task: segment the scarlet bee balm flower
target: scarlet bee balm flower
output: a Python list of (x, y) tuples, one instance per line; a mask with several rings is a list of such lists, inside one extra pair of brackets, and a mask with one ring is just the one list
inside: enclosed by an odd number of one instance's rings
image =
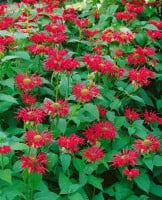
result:
[(136, 142), (136, 144), (134, 144), (134, 148), (142, 153), (144, 152), (147, 153), (152, 152), (156, 152), (160, 147), (160, 142), (156, 137), (152, 135), (148, 135), (144, 140), (138, 139), (134, 142)]
[(91, 99), (98, 96), (99, 94), (99, 89), (94, 85), (86, 85), (78, 83), (79, 84), (74, 85), (72, 89), (73, 91), (74, 96), (75, 94), (76, 100), (80, 100), (82, 103), (90, 101)]
[(34, 172), (44, 174), (46, 169), (45, 167), (48, 163), (47, 158), (47, 154), (45, 153), (41, 153), (36, 156), (32, 156), (30, 157), (25, 155), (21, 157), (22, 167), (23, 169), (27, 169), (29, 172), (30, 173)]
[(91, 146), (93, 147), (87, 148), (88, 149), (84, 150), (83, 157), (86, 157), (88, 161), (93, 163), (97, 160), (103, 158), (104, 154), (102, 150), (103, 149), (101, 149), (96, 146)]
[(124, 174), (125, 175), (126, 175), (128, 180), (130, 180), (131, 182), (132, 178), (133, 178), (137, 176), (139, 176), (139, 170), (135, 168), (129, 170), (127, 167), (126, 170), (125, 168), (123, 172)]
[(0, 154), (5, 154), (11, 152), (11, 147), (7, 145), (3, 145), (5, 146), (1, 146), (0, 149)]

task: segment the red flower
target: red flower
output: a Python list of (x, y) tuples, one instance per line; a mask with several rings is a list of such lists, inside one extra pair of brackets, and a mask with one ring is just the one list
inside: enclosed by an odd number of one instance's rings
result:
[(132, 80), (132, 84), (134, 84), (138, 87), (145, 86), (149, 85), (150, 81), (147, 79), (152, 78), (154, 78), (154, 72), (153, 72), (150, 70), (144, 67), (140, 68), (142, 69), (136, 70), (132, 69), (128, 72), (128, 76), (130, 80), (131, 82)]
[(47, 159), (47, 154), (45, 153), (41, 153), (36, 156), (29, 157), (25, 155), (21, 157), (22, 167), (24, 169), (28, 169), (29, 173), (35, 172), (37, 173), (41, 173), (41, 174), (45, 173), (45, 169), (46, 171), (45, 166), (48, 164)]
[(2, 22), (0, 19), (0, 30), (9, 28), (11, 26), (14, 24), (14, 21), (12, 17), (7, 17), (3, 18)]
[(22, 0), (20, 1), (26, 4), (35, 4), (36, 2), (36, 0)]
[(77, 20), (76, 18), (74, 22), (75, 24), (75, 25), (82, 29), (83, 28), (89, 25), (89, 23), (90, 23), (88, 19), (81, 19), (77, 18)]
[(63, 16), (64, 20), (68, 21), (72, 21), (76, 18), (77, 14), (76, 16), (74, 8), (70, 8), (68, 9), (64, 9), (62, 16)]
[(40, 44), (32, 44), (34, 45), (30, 45), (25, 48), (32, 54), (48, 54), (48, 52), (52, 49), (50, 47)]
[(125, 151), (119, 152), (118, 154), (114, 155), (114, 157), (112, 161), (112, 166), (115, 166), (122, 167), (126, 165), (131, 165), (133, 166), (138, 162), (137, 157), (140, 155), (133, 150), (127, 150)]
[(41, 32), (37, 32), (39, 33), (34, 33), (30, 38), (31, 41), (37, 43), (47, 42), (46, 41), (48, 36)]
[(44, 146), (48, 143), (52, 142), (53, 138), (51, 134), (52, 133), (50, 133), (46, 131), (44, 131), (40, 133), (37, 131), (34, 130), (30, 130), (25, 133), (25, 138), (28, 146), (33, 146), (35, 148), (39, 148)]
[(149, 123), (154, 122), (158, 122), (158, 117), (156, 113), (151, 111), (150, 112), (146, 110), (145, 111), (143, 115), (145, 122)]
[(131, 182), (132, 178), (133, 178), (137, 176), (139, 176), (139, 170), (135, 168), (129, 170), (127, 167), (126, 170), (125, 168), (123, 172), (124, 174), (125, 175), (126, 175), (128, 180), (130, 180)]
[(127, 107), (125, 110), (125, 113), (124, 114), (127, 119), (133, 121), (139, 118), (139, 113), (138, 113), (132, 109), (131, 109)]
[(36, 98), (33, 96), (25, 93), (25, 94), (22, 95), (22, 99), (23, 103), (30, 105), (35, 103), (36, 102)]
[(29, 123), (36, 123), (34, 124), (42, 123), (43, 121), (43, 117), (47, 116), (46, 115), (43, 111), (42, 109), (38, 108), (22, 108), (22, 110), (21, 108), (17, 114), (17, 119), (22, 119), (23, 122), (27, 123), (31, 122)]
[(103, 117), (106, 115), (106, 110), (104, 106), (97, 105), (97, 108), (100, 116)]
[(4, 16), (6, 8), (7, 8), (7, 4), (1, 4), (0, 7), (0, 16)]
[(50, 115), (58, 115), (59, 117), (63, 117), (67, 115), (69, 112), (69, 108), (66, 102), (67, 101), (65, 101), (61, 99), (57, 100), (59, 101), (54, 102), (50, 100), (46, 100), (44, 104), (43, 105), (43, 110)]
[(92, 37), (93, 37), (97, 34), (99, 33), (99, 29), (90, 30), (88, 29), (84, 29), (84, 33), (89, 36)]
[(147, 34), (150, 38), (154, 40), (157, 39), (161, 39), (162, 37), (162, 30), (149, 30), (148, 29)]
[(116, 134), (116, 130), (114, 126), (113, 126), (111, 122), (107, 121), (105, 122), (99, 122), (94, 125), (94, 127), (93, 127), (96, 133), (96, 137), (97, 136), (101, 138), (108, 139), (112, 140), (115, 136)]
[(103, 33), (101, 37), (102, 40), (108, 42), (106, 43), (111, 43), (112, 39), (113, 41), (113, 37), (114, 31), (113, 30), (109, 28), (110, 29), (106, 29)]
[(48, 24), (45, 26), (45, 30), (48, 32), (53, 33), (59, 33), (64, 32), (66, 27), (65, 24)]
[(68, 56), (68, 52), (64, 50), (58, 50), (54, 49), (51, 51), (49, 51), (49, 59), (45, 61), (45, 68), (48, 70), (53, 70), (58, 72), (61, 71), (70, 71), (74, 69), (80, 65), (79, 61), (76, 59), (69, 57)]
[(126, 10), (131, 13), (131, 12), (140, 13), (144, 11), (144, 6), (142, 5), (136, 5), (132, 3), (127, 3), (126, 6)]
[(16, 75), (15, 78), (15, 83), (18, 88), (18, 89), (22, 89), (25, 92), (32, 90), (35, 86), (40, 86), (42, 83), (42, 79), (38, 76), (35, 74), (33, 74), (30, 76), (27, 74), (20, 73)]
[(152, 135), (148, 135), (144, 140), (138, 139), (134, 142), (136, 142), (136, 144), (134, 144), (134, 147), (137, 151), (138, 149), (141, 153), (145, 152), (147, 153), (152, 152), (156, 152), (160, 147), (160, 142), (156, 137)]
[(73, 94), (75, 95), (76, 100), (80, 100), (82, 103), (90, 101), (91, 99), (98, 96), (99, 94), (99, 89), (94, 85), (86, 85), (78, 83), (79, 84), (74, 85), (72, 89), (73, 90)]
[(125, 21), (130, 21), (136, 18), (137, 14), (133, 12), (124, 11), (122, 12), (116, 12), (115, 15), (117, 19)]
[(70, 135), (69, 137), (61, 136), (59, 137), (58, 142), (59, 146), (64, 150), (70, 153), (74, 153), (78, 152), (79, 148), (79, 147), (77, 146), (82, 145), (84, 144), (84, 140), (80, 137), (75, 134)]
[(160, 29), (162, 29), (162, 21), (150, 20), (149, 23), (155, 26)]
[(2, 146), (0, 148), (0, 154), (5, 154), (11, 152), (11, 147), (6, 145)]
[(88, 161), (93, 163), (94, 162), (99, 159), (103, 158), (104, 154), (102, 150), (96, 146), (91, 146), (93, 147), (90, 147), (85, 150), (84, 151), (83, 156), (87, 158)]
[(96, 144), (96, 143), (98, 139), (108, 139), (112, 140), (114, 138), (116, 134), (116, 130), (112, 123), (108, 121), (104, 122), (100, 122), (96, 123), (92, 126), (91, 127), (87, 127), (85, 131), (83, 133), (87, 140), (92, 144)]
[(134, 37), (133, 33), (132, 33), (128, 31), (126, 32), (114, 32), (113, 36), (114, 40), (118, 41), (119, 43), (124, 44), (129, 42), (133, 40), (134, 38)]

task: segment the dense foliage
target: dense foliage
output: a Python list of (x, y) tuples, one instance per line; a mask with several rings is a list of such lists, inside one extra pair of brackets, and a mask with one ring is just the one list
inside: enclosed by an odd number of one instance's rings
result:
[(162, 13), (161, 1), (128, 0), (102, 1), (67, 2), (63, 0), (42, 0), (38, 2), (34, 0), (24, 0), (19, 4), (8, 6), (4, 4), (0, 6), (0, 116), (0, 200), (148, 200), (162, 200), (162, 156), (160, 144), (162, 137), (162, 98), (161, 94), (162, 90), (161, 84), (162, 76), (162, 23), (161, 19)]

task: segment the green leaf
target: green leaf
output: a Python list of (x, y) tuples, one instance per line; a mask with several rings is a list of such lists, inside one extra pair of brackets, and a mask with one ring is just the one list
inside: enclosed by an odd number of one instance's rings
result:
[(72, 184), (68, 177), (66, 176), (61, 172), (59, 175), (59, 186), (61, 190), (61, 192), (59, 193), (64, 194), (68, 194), (69, 193), (69, 189)]
[(137, 96), (130, 95), (130, 98), (141, 103), (145, 105), (145, 103), (143, 99), (141, 97)]
[(77, 192), (77, 193), (72, 194), (68, 196), (69, 200), (84, 200), (84, 199), (81, 194)]
[(12, 184), (11, 175), (11, 170), (10, 169), (6, 169), (4, 170), (0, 170), (0, 179), (5, 181), (11, 184)]
[(71, 156), (68, 154), (64, 154), (60, 155), (60, 158), (63, 169), (63, 171), (65, 171), (69, 168), (71, 161)]
[(124, 116), (120, 116), (115, 118), (114, 124), (118, 131), (126, 122), (126, 120)]
[(36, 189), (37, 187), (37, 185), (38, 187), (42, 180), (42, 174), (35, 173), (31, 173), (33, 174), (30, 174), (29, 178), (30, 182), (30, 186), (32, 189)]
[(2, 62), (9, 61), (7, 60), (12, 60), (18, 58), (18, 56), (14, 55), (9, 55), (11, 56), (6, 56), (1, 59)]
[(158, 155), (155, 155), (154, 158), (153, 163), (154, 161), (154, 165), (158, 167), (162, 167), (162, 156)]
[(142, 45), (143, 46), (146, 44), (148, 39), (145, 33), (137, 33), (135, 36), (135, 38), (138, 44)]
[(155, 183), (151, 182), (150, 191), (149, 192), (154, 195), (160, 197), (162, 197), (162, 186), (160, 185), (156, 185)]
[(60, 118), (58, 122), (57, 128), (63, 133), (65, 133), (67, 124), (66, 121), (66, 119)]
[(153, 167), (153, 160), (152, 156), (147, 157), (143, 158), (143, 161), (148, 168), (152, 171)]
[(9, 110), (9, 109), (12, 105), (14, 103), (8, 102), (0, 102), (0, 113), (2, 113), (8, 110)]
[(53, 153), (49, 153), (47, 158), (48, 160), (48, 167), (50, 170), (57, 164), (58, 160), (58, 155)]
[(83, 160), (79, 159), (80, 158), (77, 158), (73, 159), (73, 164), (75, 168), (78, 172), (84, 171), (84, 170), (86, 166), (86, 165)]
[(112, 122), (114, 122), (115, 116), (115, 112), (108, 111), (106, 114), (107, 119), (111, 121)]
[(104, 200), (104, 197), (102, 193), (100, 191), (100, 193), (94, 196), (93, 200)]
[(110, 105), (111, 110), (118, 110), (119, 109), (121, 105), (121, 101), (119, 99), (115, 99)]
[(148, 175), (143, 173), (142, 172), (139, 176), (134, 178), (134, 180), (138, 187), (142, 190), (148, 193), (149, 192), (150, 184), (150, 180)]
[(103, 190), (101, 182), (102, 184), (103, 180), (104, 179), (97, 177), (96, 177), (92, 175), (91, 174), (88, 178), (88, 183), (95, 187), (96, 188), (100, 190)]
[(97, 108), (96, 105), (92, 104), (93, 103), (88, 103), (84, 105), (83, 109), (92, 115), (95, 119), (99, 119), (99, 113)]
[(57, 200), (59, 197), (56, 193), (48, 191), (44, 191), (46, 192), (39, 192), (35, 193), (34, 198), (34, 200)]
[(0, 101), (4, 101), (16, 104), (18, 104), (17, 100), (13, 97), (11, 95), (3, 94), (4, 93), (0, 94)]
[(30, 56), (28, 52), (24, 51), (18, 51), (13, 54), (19, 58), (26, 60), (30, 60)]
[(14, 89), (14, 79), (12, 78), (11, 78), (1, 81), (0, 82), (1, 85), (6, 86), (12, 89), (13, 91)]

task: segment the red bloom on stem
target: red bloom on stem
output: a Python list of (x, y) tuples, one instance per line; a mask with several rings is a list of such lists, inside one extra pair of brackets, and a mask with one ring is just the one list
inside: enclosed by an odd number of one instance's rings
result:
[(144, 67), (140, 68), (142, 69), (137, 70), (131, 69), (128, 73), (128, 77), (130, 80), (131, 82), (132, 80), (132, 84), (136, 85), (138, 87), (145, 86), (149, 85), (150, 81), (147, 79), (152, 78), (154, 78), (154, 72)]
[(113, 30), (109, 28), (110, 29), (106, 29), (103, 33), (101, 37), (102, 40), (108, 42), (106, 43), (111, 43), (112, 39), (113, 41), (113, 37), (114, 31)]
[(41, 32), (37, 32), (39, 33), (34, 33), (30, 38), (31, 41), (37, 43), (47, 42), (46, 41), (48, 36)]
[(99, 33), (99, 29), (90, 30), (88, 29), (84, 29), (84, 33), (89, 36), (92, 37), (93, 37), (97, 34)]
[(13, 25), (14, 23), (14, 21), (12, 17), (7, 17), (3, 18), (2, 22), (0, 19), (0, 30), (6, 29)]
[(114, 126), (113, 126), (111, 122), (107, 121), (105, 122), (99, 122), (94, 125), (94, 127), (93, 127), (96, 133), (96, 137), (97, 136), (100, 138), (108, 139), (112, 140), (115, 136), (116, 134), (116, 130)]
[(91, 99), (98, 96), (100, 92), (98, 88), (94, 85), (86, 85), (78, 83), (79, 84), (74, 85), (72, 89), (73, 90), (73, 94), (75, 95), (76, 100), (80, 100), (82, 103), (90, 101)]
[(147, 33), (148, 36), (153, 40), (157, 39), (161, 39), (162, 37), (162, 30), (148, 30)]
[(115, 166), (122, 167), (126, 165), (130, 165), (133, 166), (139, 161), (137, 160), (138, 156), (140, 155), (133, 150), (125, 150), (127, 151), (122, 150), (124, 151), (117, 153), (119, 154), (114, 155), (114, 157), (112, 161), (112, 166)]
[(87, 140), (92, 144), (96, 144), (97, 140), (100, 139), (108, 139), (112, 140), (115, 137), (116, 133), (116, 129), (111, 122), (107, 121), (105, 122), (100, 122), (96, 123), (92, 126), (91, 127), (87, 127), (85, 131), (83, 133)]
[(43, 121), (43, 117), (47, 116), (46, 115), (43, 111), (42, 109), (38, 108), (23, 108), (18, 111), (20, 112), (18, 112), (16, 117), (18, 118), (16, 119), (21, 119), (23, 122), (28, 123), (36, 123), (34, 124), (42, 123)]
[(114, 32), (113, 36), (114, 40), (118, 41), (120, 44), (124, 44), (129, 42), (133, 40), (134, 38), (134, 36), (132, 32), (128, 31), (126, 32)]
[(133, 121), (139, 118), (139, 113), (138, 113), (134, 110), (127, 107), (125, 110), (124, 114), (127, 119)]
[(106, 110), (104, 106), (97, 105), (97, 108), (100, 116), (103, 117), (106, 115)]
[(30, 157), (25, 155), (21, 157), (22, 167), (23, 169), (27, 169), (29, 172), (30, 173), (34, 172), (43, 174), (44, 173), (45, 173), (46, 168), (44, 167), (48, 164), (47, 159), (47, 154), (45, 153), (41, 153), (36, 156), (34, 156)]
[(35, 103), (37, 99), (33, 96), (26, 93), (25, 92), (22, 96), (22, 99), (23, 103), (27, 104), (28, 105), (34, 104)]
[(91, 146), (93, 147), (90, 147), (84, 150), (83, 156), (87, 158), (88, 161), (93, 163), (97, 160), (103, 158), (104, 154), (104, 152), (100, 148), (96, 146)]
[(137, 14), (133, 12), (124, 11), (122, 12), (116, 12), (115, 15), (118, 20), (129, 21), (130, 21), (136, 18)]
[(59, 146), (64, 150), (70, 153), (74, 153), (78, 152), (79, 148), (79, 145), (83, 145), (84, 144), (84, 140), (80, 137), (75, 134), (70, 135), (69, 137), (61, 136), (59, 137), (58, 142)]
[(64, 32), (66, 28), (65, 24), (47, 24), (45, 27), (45, 29), (47, 32), (54, 33)]
[(25, 48), (32, 54), (48, 54), (48, 52), (52, 49), (48, 46), (47, 46), (40, 44), (32, 44), (34, 45), (30, 45)]
[(32, 90), (35, 86), (40, 86), (42, 83), (42, 79), (38, 76), (36, 74), (32, 74), (30, 77), (28, 74), (20, 73), (16, 75), (15, 78), (15, 83), (18, 89), (21, 89), (25, 92)]
[(35, 4), (36, 2), (36, 0), (22, 0), (20, 1), (26, 4)]
[(1, 4), (0, 7), (0, 16), (4, 16), (6, 8), (7, 8), (7, 4)]
[(150, 123), (154, 122), (158, 122), (158, 118), (159, 119), (156, 113), (151, 111), (150, 112), (146, 110), (145, 111), (143, 115), (145, 122)]
[(54, 102), (50, 100), (46, 100), (44, 104), (43, 105), (43, 110), (50, 115), (58, 115), (59, 117), (63, 117), (67, 115), (69, 112), (69, 107), (67, 103), (65, 103), (67, 102), (61, 99), (60, 99), (58, 100), (55, 102)]
[(150, 20), (149, 23), (155, 26), (160, 29), (162, 29), (162, 21)]
[(88, 19), (80, 19), (78, 18), (74, 20), (75, 25), (77, 26), (81, 29), (89, 25), (89, 23), (90, 23)]
[(128, 180), (130, 180), (131, 182), (132, 178), (133, 178), (137, 176), (139, 176), (139, 170), (135, 168), (129, 170), (127, 167), (126, 170), (125, 168), (123, 172), (124, 174), (125, 175), (126, 175)]
[(68, 9), (64, 9), (63, 14), (62, 15), (65, 21), (73, 21), (77, 16), (75, 13), (75, 9), (74, 8), (70, 8)]
[(26, 142), (28, 146), (33, 146), (35, 148), (39, 148), (44, 146), (48, 143), (52, 142), (53, 138), (51, 134), (52, 133), (50, 133), (46, 131), (44, 131), (40, 133), (38, 131), (32, 130), (30, 130), (26, 132), (25, 135)]
[(156, 152), (160, 147), (160, 142), (156, 137), (152, 135), (148, 135), (144, 140), (138, 139), (134, 142), (137, 142), (134, 144), (134, 148), (142, 153), (144, 152), (147, 153), (152, 152)]
[(0, 149), (0, 154), (5, 154), (11, 152), (11, 147), (7, 145), (3, 145), (5, 146), (1, 146)]

